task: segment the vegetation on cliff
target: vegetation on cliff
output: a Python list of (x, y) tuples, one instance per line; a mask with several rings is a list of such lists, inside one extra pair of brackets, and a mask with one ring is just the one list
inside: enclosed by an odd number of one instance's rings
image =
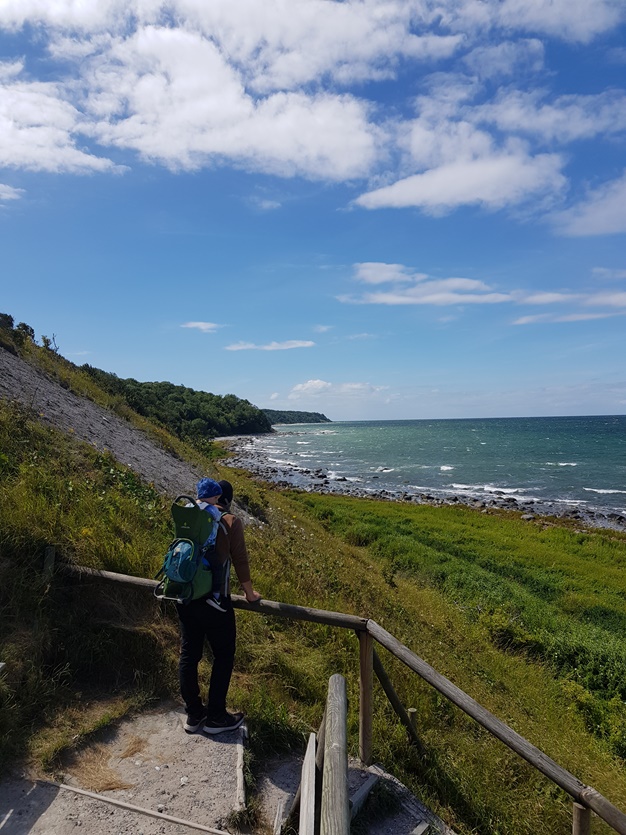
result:
[(271, 425), (282, 424), (317, 423), (332, 422), (324, 414), (316, 412), (298, 411), (263, 409), (264, 414), (269, 418)]
[(166, 428), (177, 437), (194, 442), (227, 435), (267, 433), (271, 431), (271, 424), (264, 412), (247, 401), (232, 394), (221, 396), (166, 382), (139, 382), (131, 378), (126, 379), (84, 364), (81, 368), (90, 375), (105, 391), (123, 398), (133, 410)]

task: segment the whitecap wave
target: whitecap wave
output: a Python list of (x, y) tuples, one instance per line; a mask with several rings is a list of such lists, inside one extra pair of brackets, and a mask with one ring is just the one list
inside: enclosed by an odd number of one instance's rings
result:
[(554, 462), (548, 461), (550, 462), (545, 462), (545, 466), (571, 467), (575, 467), (577, 466), (577, 462)]
[(612, 489), (600, 489), (590, 488), (584, 487), (583, 490), (600, 494), (626, 494), (626, 490)]
[(450, 471), (455, 469), (453, 466), (443, 465), (439, 467), (440, 471)]

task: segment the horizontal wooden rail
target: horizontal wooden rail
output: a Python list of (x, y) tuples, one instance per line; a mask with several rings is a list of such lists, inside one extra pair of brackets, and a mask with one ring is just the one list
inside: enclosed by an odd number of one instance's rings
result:
[[(244, 596), (233, 595), (231, 599), (234, 608), (304, 621), (313, 622), (365, 632), (368, 624), (367, 619), (347, 614), (282, 603), (263, 599), (254, 603), (248, 602)], [(64, 564), (61, 569), (65, 573), (78, 577), (88, 577), (101, 578), (114, 581), (125, 585), (136, 586), (153, 590), (158, 585), (157, 581), (118, 573), (84, 567)]]
[(622, 835), (626, 835), (626, 815), (594, 789), (584, 784), (495, 716), (420, 658), (374, 621), (370, 620), (368, 624), (368, 631), (377, 641), (422, 678), (534, 767), (558, 785), (577, 801), (592, 810)]

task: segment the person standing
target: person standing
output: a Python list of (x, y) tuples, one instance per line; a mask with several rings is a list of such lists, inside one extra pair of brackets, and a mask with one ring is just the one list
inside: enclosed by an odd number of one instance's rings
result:
[[(248, 602), (257, 602), (262, 596), (253, 589), (242, 521), (229, 511), (233, 496), (233, 486), (226, 480), (218, 482), (222, 492), (216, 504), (222, 515), (215, 545), (215, 557), (223, 566), (220, 594), (220, 608), (208, 605), (206, 598), (176, 605), (181, 629), (181, 643), (179, 663), (179, 683), (187, 715), (184, 728), (187, 733), (194, 733), (202, 728), (209, 735), (235, 730), (242, 724), (245, 715), (241, 712), (231, 713), (226, 710), (226, 699), (233, 669), (236, 644), (236, 623), (230, 595), (230, 569), (231, 561)], [(201, 699), (198, 675), (198, 666), (203, 654), (205, 638), (213, 651), (213, 662), (206, 705)], [(206, 485), (211, 479), (202, 479), (198, 484), (198, 498), (202, 499), (203, 489), (216, 489)]]

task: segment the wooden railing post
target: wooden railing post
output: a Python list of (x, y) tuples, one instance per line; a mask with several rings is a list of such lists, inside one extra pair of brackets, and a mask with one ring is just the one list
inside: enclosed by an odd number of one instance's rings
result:
[(410, 716), (404, 708), (388, 676), (383, 667), (379, 657), (375, 650), (373, 650), (373, 662), (374, 670), (384, 691), (396, 713), (406, 728), (412, 741), (420, 752), (423, 753), (423, 748), (414, 724), (411, 720)]
[(299, 835), (315, 835), (316, 779), (316, 768), (315, 764), (316, 750), (316, 737), (315, 733), (310, 733), (309, 739), (302, 769), (301, 788), (301, 798), (299, 814)]
[(359, 753), (361, 761), (366, 765), (370, 765), (372, 761), (373, 715), (373, 637), (366, 632), (358, 632), (360, 651), (360, 697), (359, 720)]
[(51, 579), (54, 571), (55, 559), (55, 546), (46, 546), (44, 554), (43, 573), (44, 578), (47, 582)]
[(573, 805), (573, 818), (572, 835), (590, 835), (591, 829), (591, 810), (581, 804), (574, 802)]
[(347, 770), (347, 707), (346, 684), (344, 677), (335, 673), (329, 681), (326, 715), (326, 724), (320, 824), (320, 835), (349, 835), (350, 827), (350, 815)]

